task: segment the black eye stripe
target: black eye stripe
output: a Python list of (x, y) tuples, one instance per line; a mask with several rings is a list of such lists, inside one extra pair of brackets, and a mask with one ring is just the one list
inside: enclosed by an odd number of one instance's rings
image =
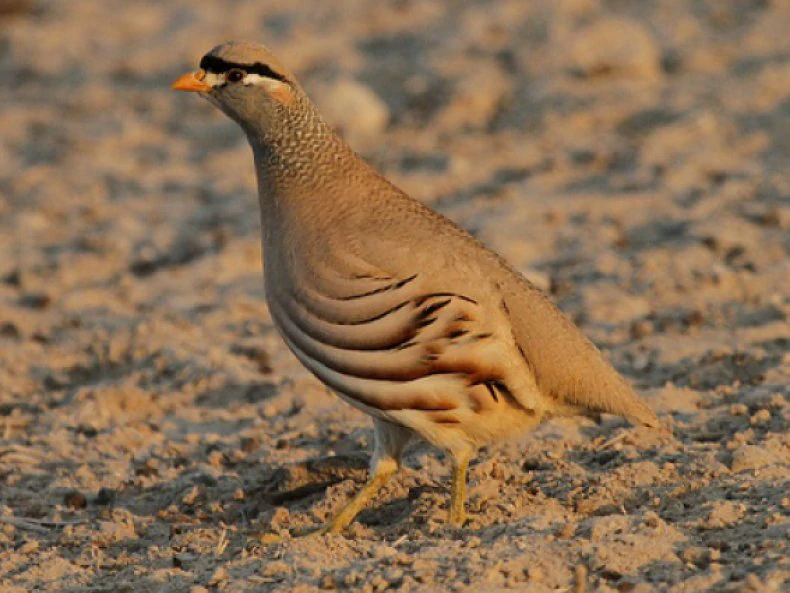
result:
[(224, 73), (233, 69), (240, 69), (247, 73), (256, 74), (269, 78), (283, 82), (287, 82), (286, 78), (273, 70), (268, 66), (259, 62), (252, 64), (244, 64), (225, 61), (221, 58), (211, 55), (205, 55), (200, 62), (200, 68), (206, 71), (214, 73)]

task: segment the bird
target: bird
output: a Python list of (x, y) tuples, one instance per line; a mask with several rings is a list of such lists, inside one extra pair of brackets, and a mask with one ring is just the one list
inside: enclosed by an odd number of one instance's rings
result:
[(444, 216), (403, 192), (363, 160), (321, 115), (295, 77), (265, 45), (242, 41), (229, 41), (213, 48), (201, 58), (198, 69), (180, 76), (172, 84), (172, 89), (198, 93), (240, 125), (252, 149), (257, 181), (261, 219), (265, 298), (275, 327), (296, 358), (329, 389), (373, 419), (374, 441), (367, 483), (323, 526), (322, 533), (341, 533), (400, 468), (402, 455), (409, 442), (420, 438), (446, 452), (452, 462), (448, 523), (460, 527), (467, 519), (465, 507), (468, 465), (482, 446), (532, 429), (546, 419), (561, 416), (615, 414), (641, 426), (662, 427), (654, 412), (550, 297), (492, 250)]

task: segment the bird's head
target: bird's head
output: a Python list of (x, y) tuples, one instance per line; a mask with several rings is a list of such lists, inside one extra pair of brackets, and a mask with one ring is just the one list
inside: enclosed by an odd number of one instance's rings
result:
[(261, 45), (244, 42), (228, 42), (213, 48), (200, 61), (199, 70), (182, 75), (171, 85), (174, 90), (197, 92), (216, 106), (247, 130), (276, 121), (278, 115), (288, 108), (300, 92), (298, 85), (293, 77), (267, 48)]

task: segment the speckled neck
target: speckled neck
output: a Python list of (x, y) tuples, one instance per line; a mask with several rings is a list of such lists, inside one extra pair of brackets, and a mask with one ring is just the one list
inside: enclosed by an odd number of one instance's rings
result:
[(290, 105), (279, 110), (277, 121), (258, 121), (250, 125), (243, 126), (254, 153), (260, 202), (265, 233), (272, 224), (277, 224), (287, 212), (302, 210), (306, 207), (313, 211), (328, 209), (337, 196), (329, 195), (333, 186), (332, 177), (340, 171), (348, 173), (350, 168), (366, 168), (354, 152), (332, 129), (323, 119), (308, 98), (299, 92)]

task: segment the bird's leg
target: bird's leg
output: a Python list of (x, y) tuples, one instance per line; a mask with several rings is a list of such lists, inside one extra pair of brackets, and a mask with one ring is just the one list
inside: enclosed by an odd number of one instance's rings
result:
[(453, 462), (451, 482), (451, 493), (449, 517), (449, 522), (455, 526), (462, 526), (466, 519), (465, 503), (466, 499), (466, 492), (467, 472), (469, 461), (472, 455), (472, 449), (459, 452), (453, 453)]
[(382, 459), (371, 468), (371, 475), (364, 486), (331, 520), (322, 530), (322, 533), (339, 533), (352, 522), (357, 515), (389, 480), (399, 467), (398, 462), (393, 459)]
[(352, 522), (358, 514), (399, 469), (401, 453), (412, 436), (411, 431), (382, 420), (374, 419), (374, 428), (375, 446), (373, 456), (371, 460), (370, 477), (365, 485), (320, 532), (322, 533), (339, 533)]

